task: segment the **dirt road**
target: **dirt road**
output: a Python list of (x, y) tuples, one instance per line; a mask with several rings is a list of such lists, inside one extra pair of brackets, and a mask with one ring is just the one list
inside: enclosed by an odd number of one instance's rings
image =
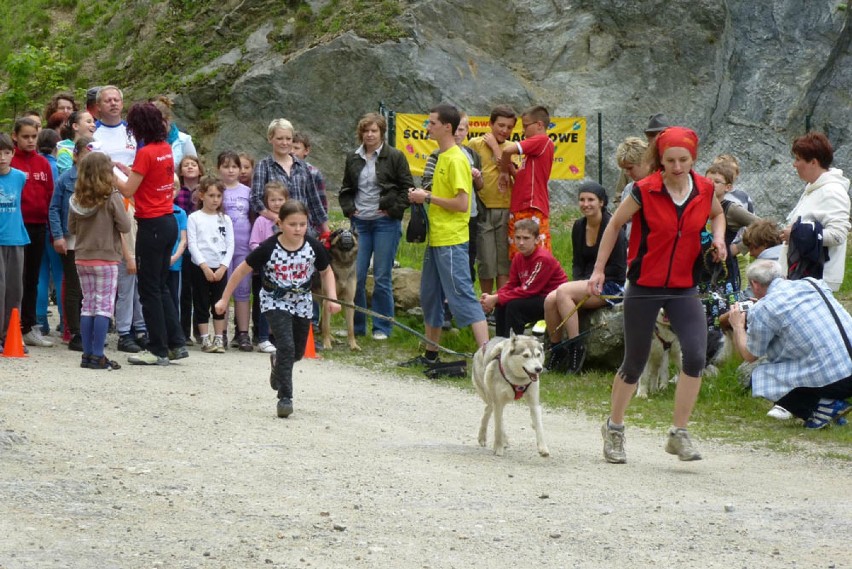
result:
[(0, 568), (115, 568), (372, 567), (393, 568), (612, 567), (852, 568), (852, 485), (849, 463), (697, 441), (706, 460), (684, 464), (662, 451), (663, 433), (628, 429), (627, 465), (608, 465), (602, 460), (598, 418), (546, 410), (544, 424), (552, 458), (537, 455), (525, 405), (513, 405), (506, 415), (511, 446), (502, 460), (477, 445), (475, 436), (482, 405), (473, 393), (317, 360), (297, 364), (295, 414), (285, 421), (274, 417), (275, 398), (268, 385), (268, 359), (260, 353), (203, 354), (193, 349), (190, 358), (167, 368), (126, 367), (113, 373), (78, 369), (79, 356), (62, 348), (35, 349), (27, 360), (0, 359)]

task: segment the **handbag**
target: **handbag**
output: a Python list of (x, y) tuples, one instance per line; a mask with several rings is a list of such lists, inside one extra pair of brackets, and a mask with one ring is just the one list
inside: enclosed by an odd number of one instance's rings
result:
[(410, 217), (406, 232), (406, 241), (409, 243), (422, 243), (426, 241), (428, 230), (428, 217), (425, 208), (423, 204), (412, 204)]

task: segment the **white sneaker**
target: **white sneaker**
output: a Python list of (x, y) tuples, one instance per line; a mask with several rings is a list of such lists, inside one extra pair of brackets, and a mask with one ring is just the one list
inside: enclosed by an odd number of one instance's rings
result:
[(702, 459), (701, 454), (693, 446), (690, 438), (686, 429), (673, 427), (669, 430), (666, 443), (664, 448), (666, 453), (677, 455), (680, 461), (693, 461)]
[(792, 419), (793, 417), (792, 413), (791, 413), (782, 407), (775, 404), (767, 413), (767, 417), (768, 416), (781, 421), (786, 421)]
[(625, 435), (624, 428), (616, 429), (609, 426), (609, 420), (602, 425), (601, 431), (604, 442), (604, 447), (603, 452), (605, 460), (610, 463), (617, 464), (622, 464), (627, 462), (625, 447)]
[(373, 332), (372, 336), (373, 340), (380, 341), (384, 341), (388, 339), (388, 335), (382, 332)]
[(36, 327), (33, 327), (29, 332), (23, 335), (23, 340), (26, 345), (38, 347), (50, 347), (54, 346), (54, 343), (46, 339)]
[(268, 340), (264, 340), (258, 344), (258, 348), (261, 352), (266, 353), (273, 353), (277, 351), (277, 349), (273, 343)]

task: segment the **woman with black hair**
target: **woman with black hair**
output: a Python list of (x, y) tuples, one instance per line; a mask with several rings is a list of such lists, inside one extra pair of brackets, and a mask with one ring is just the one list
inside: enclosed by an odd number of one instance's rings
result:
[[(583, 217), (576, 221), (572, 229), (573, 258), (572, 265), (572, 280), (559, 286), (556, 290), (547, 295), (544, 306), (547, 329), (551, 344), (555, 346), (561, 343), (566, 336), (570, 340), (579, 336), (579, 318), (577, 312), (577, 304), (582, 302), (585, 309), (599, 308), (621, 302), (616, 299), (608, 299), (589, 295), (587, 281), (592, 275), (602, 236), (612, 216), (607, 209), (608, 197), (604, 188), (596, 182), (588, 181), (581, 185), (578, 191), (578, 201)], [(623, 231), (619, 231), (615, 245), (605, 267), (605, 280), (602, 292), (603, 296), (622, 296), (626, 273), (626, 238)], [(564, 368), (570, 373), (579, 373), (585, 358), (585, 344), (578, 342), (568, 342), (566, 349), (558, 351), (551, 359), (551, 367)], [(564, 367), (553, 358), (564, 360)]]

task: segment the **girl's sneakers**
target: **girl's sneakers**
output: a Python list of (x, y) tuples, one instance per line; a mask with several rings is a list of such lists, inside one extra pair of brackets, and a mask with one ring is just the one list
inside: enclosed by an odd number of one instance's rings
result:
[(251, 342), (248, 332), (237, 332), (236, 339), (239, 350), (245, 352), (251, 352), (255, 350)]
[[(82, 358), (81, 367), (87, 367), (90, 369), (110, 370), (117, 370), (122, 368), (116, 361), (110, 360), (105, 356), (93, 356), (95, 355), (88, 356), (84, 355)], [(88, 363), (84, 366), (84, 365), (84, 364), (88, 358)]]

